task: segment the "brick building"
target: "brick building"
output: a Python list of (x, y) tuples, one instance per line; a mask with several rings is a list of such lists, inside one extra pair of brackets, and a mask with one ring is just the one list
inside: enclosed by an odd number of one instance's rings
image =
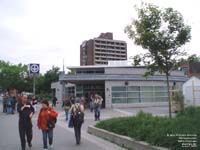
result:
[(99, 37), (88, 40), (83, 42), (80, 46), (80, 64), (81, 66), (90, 65), (103, 65), (108, 64), (108, 61), (119, 60), (127, 60), (127, 43), (124, 41), (118, 40), (114, 40), (113, 37), (113, 33), (112, 33), (106, 32), (108, 33), (101, 33), (99, 36)]

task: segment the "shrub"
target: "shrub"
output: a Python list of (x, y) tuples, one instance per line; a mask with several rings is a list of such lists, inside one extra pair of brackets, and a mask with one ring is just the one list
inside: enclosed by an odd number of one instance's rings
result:
[[(195, 134), (199, 137), (200, 135), (200, 108), (188, 107), (183, 111), (178, 114), (177, 117), (171, 119), (167, 117), (154, 117), (150, 114), (148, 113), (140, 112), (135, 116), (128, 117), (122, 118), (114, 118), (102, 121), (96, 124), (96, 127), (104, 129), (118, 134), (128, 136), (137, 140), (140, 140), (145, 141), (151, 144), (156, 146), (160, 146), (169, 148), (173, 150), (184, 150), (184, 149), (181, 144), (182, 143), (178, 143), (178, 137), (176, 136), (171, 137), (166, 135), (175, 134)], [(197, 146), (200, 147), (200, 138), (198, 138), (197, 139)]]

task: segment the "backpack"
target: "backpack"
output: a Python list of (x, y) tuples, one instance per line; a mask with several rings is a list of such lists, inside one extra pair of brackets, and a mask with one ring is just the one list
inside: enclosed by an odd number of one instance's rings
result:
[(84, 121), (84, 113), (80, 110), (80, 106), (79, 106), (74, 115), (74, 123), (78, 125), (81, 125)]

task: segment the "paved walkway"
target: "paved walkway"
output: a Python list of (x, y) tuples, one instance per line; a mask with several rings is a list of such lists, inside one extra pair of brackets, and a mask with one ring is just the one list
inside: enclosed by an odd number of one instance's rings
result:
[[(56, 109), (59, 113), (59, 115), (57, 125), (54, 131), (54, 146), (55, 150), (122, 150), (124, 149), (114, 144), (94, 136), (87, 133), (87, 128), (89, 125), (93, 125), (97, 122), (94, 121), (94, 114), (86, 110), (85, 117), (85, 123), (83, 124), (82, 131), (82, 142), (80, 146), (75, 145), (75, 140), (74, 133), (73, 129), (67, 127), (67, 124), (65, 120), (65, 116), (63, 111), (62, 110), (58, 105)], [(18, 130), (18, 114), (10, 115), (9, 115), (2, 113), (2, 105), (0, 105), (0, 112), (1, 110), (0, 117), (0, 150), (20, 150), (20, 142)], [(133, 115), (135, 115), (139, 110), (140, 112), (141, 108), (139, 109), (134, 108), (128, 109), (103, 109), (101, 114), (102, 114), (101, 120), (114, 117)], [(33, 120), (33, 132), (34, 130), (33, 139), (33, 146), (30, 150), (41, 150), (42, 148), (42, 136), (41, 131), (39, 131), (36, 125), (37, 117), (38, 116), (38, 112), (34, 115)], [(142, 110), (146, 112), (151, 112), (155, 114), (156, 115), (167, 115), (167, 108), (161, 107), (157, 107), (153, 108), (143, 108)]]

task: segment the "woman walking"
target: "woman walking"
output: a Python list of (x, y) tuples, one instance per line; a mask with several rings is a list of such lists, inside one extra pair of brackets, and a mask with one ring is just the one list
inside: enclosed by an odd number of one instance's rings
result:
[(47, 138), (48, 136), (49, 148), (52, 149), (53, 149), (53, 130), (55, 127), (56, 119), (58, 114), (54, 109), (50, 107), (48, 102), (49, 101), (46, 100), (42, 101), (42, 107), (39, 114), (38, 119), (38, 123), (37, 121), (38, 128), (42, 130), (43, 140), (43, 146), (44, 150), (47, 150), (48, 148), (47, 142)]
[(78, 97), (75, 102), (76, 103), (72, 105), (69, 112), (70, 112), (71, 116), (72, 114), (71, 118), (73, 122), (75, 136), (76, 140), (76, 144), (79, 145), (81, 141), (81, 128), (82, 124), (84, 121), (84, 107), (81, 103), (80, 105), (80, 100)]

